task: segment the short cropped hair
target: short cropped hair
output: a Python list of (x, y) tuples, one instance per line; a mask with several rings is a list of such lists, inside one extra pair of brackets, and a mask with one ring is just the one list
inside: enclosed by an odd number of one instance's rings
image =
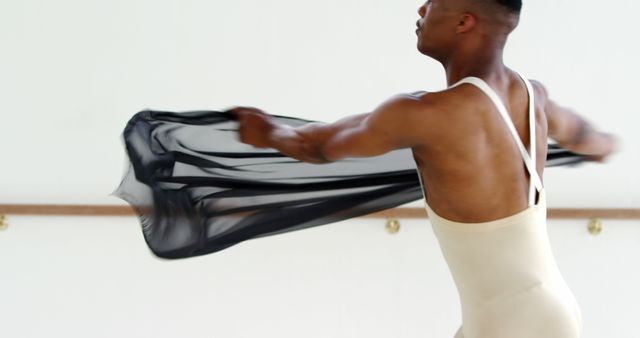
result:
[(496, 2), (510, 11), (514, 13), (518, 14), (521, 12), (522, 6), (522, 0), (495, 0)]

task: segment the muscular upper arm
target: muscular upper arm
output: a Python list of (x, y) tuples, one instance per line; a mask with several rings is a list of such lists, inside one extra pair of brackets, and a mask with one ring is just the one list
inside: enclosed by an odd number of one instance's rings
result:
[[(382, 155), (393, 150), (413, 147), (419, 143), (415, 121), (421, 106), (419, 97), (413, 94), (404, 94), (392, 97), (366, 116), (358, 125), (340, 129), (331, 137), (327, 139), (321, 150), (326, 159), (335, 161), (348, 157), (370, 157)], [(337, 124), (334, 128), (341, 128)]]
[(548, 136), (558, 142), (559, 146), (571, 146), (580, 143), (584, 138), (587, 132), (588, 125), (585, 120), (572, 109), (560, 105), (548, 97), (548, 92), (542, 83), (531, 79), (532, 85), (538, 90), (539, 98), (543, 104), (548, 126)]

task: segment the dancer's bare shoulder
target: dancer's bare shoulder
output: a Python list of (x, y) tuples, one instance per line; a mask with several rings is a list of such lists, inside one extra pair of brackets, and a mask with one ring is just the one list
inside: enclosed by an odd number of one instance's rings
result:
[(546, 106), (549, 97), (548, 92), (546, 88), (540, 81), (532, 79), (529, 79), (530, 82), (534, 91), (534, 95), (536, 99), (543, 107)]
[(481, 93), (470, 86), (463, 86), (432, 92), (420, 91), (409, 94), (419, 103), (415, 105), (418, 108), (413, 112), (414, 117), (412, 122), (420, 126), (420, 133), (424, 141), (421, 142), (422, 148), (427, 148), (436, 145), (440, 146), (448, 140), (454, 140), (459, 139), (458, 133), (463, 134), (466, 132), (469, 122), (469, 114), (477, 110), (477, 98), (481, 98)]

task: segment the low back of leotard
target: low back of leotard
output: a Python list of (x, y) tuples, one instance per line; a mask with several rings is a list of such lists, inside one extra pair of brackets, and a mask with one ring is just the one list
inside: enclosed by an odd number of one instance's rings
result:
[[(489, 96), (504, 120), (517, 145), (530, 177), (529, 202), (528, 208), (508, 217), (481, 223), (461, 223), (448, 220), (437, 215), (429, 206), (425, 198), (425, 206), (432, 226), (459, 293), (464, 324), (458, 333), (466, 338), (522, 338), (579, 337), (581, 317), (578, 305), (560, 273), (551, 250), (546, 227), (546, 195), (536, 168), (535, 156), (530, 157), (498, 95), (482, 79), (468, 76), (451, 87), (466, 83), (473, 84)], [(535, 124), (534, 93), (528, 80), (521, 76), (529, 95), (529, 110), (531, 154), (535, 154)], [(537, 205), (534, 198), (536, 189), (540, 193)], [(423, 184), (419, 170), (420, 183)]]

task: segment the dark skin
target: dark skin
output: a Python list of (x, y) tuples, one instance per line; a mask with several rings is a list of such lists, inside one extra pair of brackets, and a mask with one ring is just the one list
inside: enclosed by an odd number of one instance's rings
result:
[[(239, 107), (232, 109), (240, 124), (239, 136), (242, 142), (263, 148), (274, 148), (286, 155), (309, 163), (324, 164), (350, 157), (367, 157), (378, 156), (397, 149), (411, 148), (425, 187), (428, 205), (440, 216), (453, 221), (471, 223), (491, 221), (515, 214), (527, 208), (529, 177), (514, 141), (490, 99), (474, 85), (464, 84), (453, 88), (435, 92), (419, 92), (394, 96), (370, 113), (349, 116), (331, 124), (313, 123), (295, 128), (274, 123), (270, 116), (257, 108)], [(519, 76), (503, 64), (502, 53), (509, 33), (517, 26), (519, 16), (497, 7), (483, 6), (469, 0), (431, 0), (420, 6), (417, 34), (419, 52), (442, 63), (450, 86), (466, 76), (480, 77), (496, 91), (504, 103), (523, 143), (529, 146), (528, 99), (526, 88)], [(537, 170), (542, 178), (547, 152), (547, 137), (554, 139), (560, 146), (602, 162), (615, 151), (615, 139), (610, 135), (596, 131), (586, 120), (572, 110), (561, 106), (549, 98), (548, 92), (540, 82), (531, 80), (534, 89), (536, 114)]]

